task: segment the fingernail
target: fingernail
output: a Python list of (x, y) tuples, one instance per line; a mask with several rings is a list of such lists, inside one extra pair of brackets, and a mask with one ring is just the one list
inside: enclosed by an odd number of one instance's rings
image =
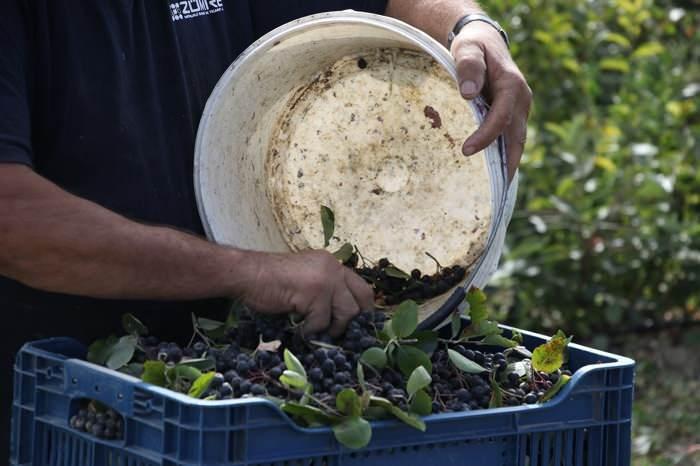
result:
[(473, 154), (475, 151), (475, 147), (473, 146), (465, 146), (463, 149), (463, 153), (465, 156), (469, 156)]
[(477, 87), (475, 82), (467, 80), (461, 83), (460, 90), (462, 94), (462, 95), (467, 96), (472, 95), (477, 92)]

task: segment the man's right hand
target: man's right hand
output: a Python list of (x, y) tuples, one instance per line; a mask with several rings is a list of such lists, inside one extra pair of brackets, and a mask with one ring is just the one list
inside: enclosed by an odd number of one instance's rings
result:
[(306, 318), (305, 331), (316, 332), (328, 328), (336, 336), (357, 312), (373, 307), (373, 293), (367, 284), (325, 251), (310, 251), (293, 254), (278, 254), (244, 251), (211, 243), (201, 238), (170, 228), (140, 224), (112, 212), (96, 204), (68, 193), (23, 165), (0, 163), (0, 274), (35, 288), (54, 292), (109, 299), (187, 300), (227, 296), (241, 296), (253, 308), (261, 312), (297, 312)]
[(371, 288), (364, 280), (343, 265), (330, 253), (320, 250), (311, 250), (291, 254), (245, 253), (250, 256), (245, 260), (255, 265), (254, 282), (246, 284), (247, 290), (241, 292), (245, 303), (257, 311), (269, 313), (286, 312), (295, 312), (305, 317), (304, 331), (312, 333), (328, 329), (332, 337), (341, 334), (350, 320), (361, 311), (373, 309), (374, 296)]

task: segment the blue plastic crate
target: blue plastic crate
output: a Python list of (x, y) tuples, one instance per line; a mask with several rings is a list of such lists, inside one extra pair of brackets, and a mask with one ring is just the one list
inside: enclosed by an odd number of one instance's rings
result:
[[(353, 451), (339, 445), (328, 428), (303, 429), (297, 426), (273, 404), (263, 399), (200, 401), (144, 383), (139, 380), (84, 361), (86, 347), (72, 339), (56, 338), (26, 344), (17, 356), (15, 368), (11, 450), (11, 466), (58, 466), (348, 466), (352, 465), (419, 466), (625, 466), (630, 464), (634, 361), (574, 344), (570, 345), (569, 364), (575, 372), (571, 380), (554, 399), (545, 404), (433, 415), (426, 418), (427, 431), (422, 433), (396, 421), (374, 422), (372, 442), (363, 450)], [(125, 420), (124, 439), (116, 441), (101, 440), (69, 428), (68, 421), (83, 398), (96, 399), (120, 412)], [(546, 340), (545, 336), (523, 331), (526, 346), (532, 348)]]

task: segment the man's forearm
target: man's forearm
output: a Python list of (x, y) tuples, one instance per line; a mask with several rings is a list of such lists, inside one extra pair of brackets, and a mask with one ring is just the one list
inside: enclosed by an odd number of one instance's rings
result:
[(470, 0), (389, 0), (386, 11), (387, 15), (401, 20), (424, 31), (444, 45), (446, 45), (448, 34), (460, 18), (468, 14), (482, 11), (477, 2)]
[[(144, 225), (127, 219), (84, 199), (71, 195), (24, 167), (0, 166), (2, 181), (0, 189), (0, 273), (42, 290), (103, 298), (194, 299), (239, 294), (255, 276), (254, 265), (244, 256), (251, 254), (212, 244), (200, 238), (168, 228)], [(15, 171), (14, 175), (8, 176), (8, 170)]]

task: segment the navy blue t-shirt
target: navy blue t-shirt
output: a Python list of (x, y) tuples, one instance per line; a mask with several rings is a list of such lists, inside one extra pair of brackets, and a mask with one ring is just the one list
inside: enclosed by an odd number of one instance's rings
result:
[[(302, 16), (323, 11), (350, 9), (382, 13), (387, 0), (98, 0), (80, 3), (52, 0), (5, 0), (0, 18), (0, 163), (23, 163), (66, 190), (137, 221), (172, 226), (202, 235), (202, 227), (197, 212), (192, 179), (193, 151), (197, 126), (206, 101), (221, 74), (249, 44), (275, 27)], [(11, 384), (9, 380), (13, 353), (26, 340), (53, 335), (71, 335), (86, 341), (119, 330), (119, 315), (129, 311), (141, 316), (159, 334), (175, 338), (190, 331), (189, 310), (202, 313), (219, 309), (222, 302), (167, 303), (95, 300), (41, 292), (0, 276), (0, 305), (5, 321), (0, 354), (0, 422), (2, 429), (0, 460), (7, 457), (7, 428)]]

